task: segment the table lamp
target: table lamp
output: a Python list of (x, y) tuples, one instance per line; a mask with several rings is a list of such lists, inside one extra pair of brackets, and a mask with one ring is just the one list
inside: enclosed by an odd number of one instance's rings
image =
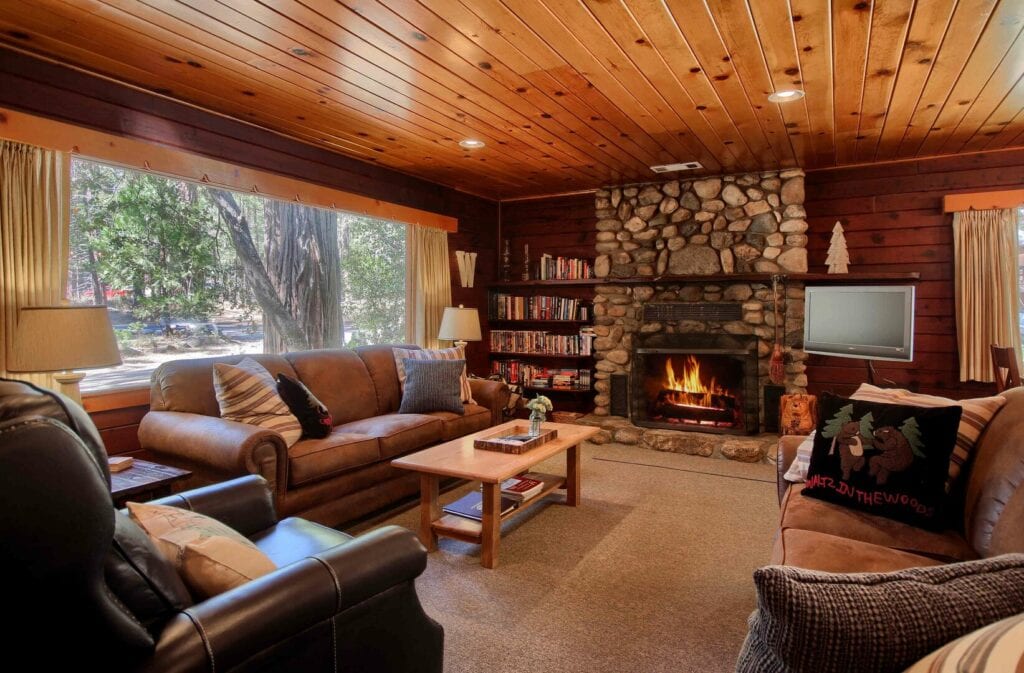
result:
[(61, 372), (53, 377), (60, 385), (60, 392), (81, 404), (79, 384), (86, 374), (71, 370), (98, 368), (122, 364), (119, 351), (106, 306), (67, 306), (28, 307), (20, 309), (13, 341), (8, 352), (7, 370), (13, 372)]
[(474, 308), (466, 308), (461, 304), (457, 307), (446, 307), (443, 314), (438, 336), (442, 340), (453, 340), (455, 346), (465, 348), (468, 341), (478, 341), (482, 340), (478, 311)]

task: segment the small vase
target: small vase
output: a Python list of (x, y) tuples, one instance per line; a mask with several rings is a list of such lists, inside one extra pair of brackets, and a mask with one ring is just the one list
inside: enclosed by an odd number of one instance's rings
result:
[(541, 423), (543, 419), (539, 416), (531, 415), (530, 419), (530, 425), (529, 434), (532, 436), (539, 436), (541, 432)]

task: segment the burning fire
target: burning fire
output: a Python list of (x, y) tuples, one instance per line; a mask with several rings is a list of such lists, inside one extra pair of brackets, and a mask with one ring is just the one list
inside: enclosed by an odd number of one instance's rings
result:
[(666, 380), (665, 389), (678, 392), (684, 394), (675, 396), (671, 401), (676, 404), (716, 408), (719, 406), (714, 403), (713, 396), (717, 395), (721, 396), (728, 395), (728, 391), (719, 386), (714, 377), (706, 386), (701, 379), (699, 362), (695, 356), (691, 355), (685, 359), (682, 377), (677, 380), (672, 363), (672, 358), (666, 358)]

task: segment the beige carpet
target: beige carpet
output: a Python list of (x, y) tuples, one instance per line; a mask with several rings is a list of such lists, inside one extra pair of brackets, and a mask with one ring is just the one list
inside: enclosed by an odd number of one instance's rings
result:
[[(564, 507), (558, 494), (504, 525), (498, 568), (490, 571), (479, 566), (479, 547), (445, 538), (416, 585), (427, 612), (444, 626), (446, 673), (701, 672), (731, 671), (746, 630), (746, 620), (754, 605), (751, 571), (767, 562), (778, 509), (772, 467), (657, 452), (612, 443), (601, 446), (586, 445), (583, 454), (583, 501), (579, 508)], [(360, 529), (388, 522), (416, 529), (418, 511), (414, 507), (383, 521), (367, 522)], [(541, 465), (543, 471), (564, 473), (564, 457)], [(467, 485), (442, 494), (444, 504), (467, 492)]]

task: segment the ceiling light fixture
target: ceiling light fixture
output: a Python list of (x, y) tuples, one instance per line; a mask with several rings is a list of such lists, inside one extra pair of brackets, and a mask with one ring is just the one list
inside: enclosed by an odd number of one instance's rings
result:
[(650, 166), (651, 170), (656, 173), (662, 173), (689, 170), (698, 170), (703, 168), (702, 164), (693, 160), (692, 162), (687, 162)]
[(464, 139), (458, 143), (461, 148), (468, 149), (478, 149), (484, 147), (485, 143), (483, 141), (475, 139)]
[(805, 96), (805, 92), (801, 90), (780, 90), (768, 95), (768, 101), (776, 103), (783, 103), (798, 100)]

